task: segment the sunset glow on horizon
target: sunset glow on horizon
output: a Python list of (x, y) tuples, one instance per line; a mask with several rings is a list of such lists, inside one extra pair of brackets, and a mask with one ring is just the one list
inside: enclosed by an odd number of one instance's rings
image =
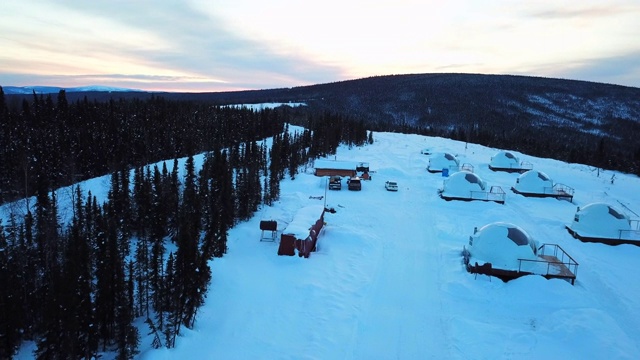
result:
[(6, 0), (0, 6), (0, 86), (49, 86), (70, 87), (98, 85), (157, 91), (196, 92), (278, 88), (317, 84), (381, 75), (417, 73), (473, 73), (527, 75), (582, 80), (640, 87), (640, 3), (631, 0), (563, 2), (554, 1), (514, 2), (503, 0), (482, 1), (461, 0), (448, 2), (407, 0), (377, 2), (328, 0), (320, 3), (309, 3), (284, 0), (261, 2), (253, 0), (128, 1), (95, 1), (65, 0), (52, 2), (36, 0)]

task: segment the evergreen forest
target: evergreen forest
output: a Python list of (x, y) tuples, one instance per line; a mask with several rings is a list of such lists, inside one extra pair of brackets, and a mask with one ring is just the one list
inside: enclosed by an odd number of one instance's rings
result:
[[(301, 115), (286, 107), (256, 111), (245, 108), (215, 106), (201, 102), (170, 100), (159, 97), (102, 101), (82, 99), (69, 103), (63, 89), (56, 96), (35, 94), (15, 110), (8, 107), (0, 87), (0, 184), (2, 204), (26, 198), (24, 208), (12, 207), (9, 215), (0, 222), (0, 335), (0, 358), (11, 358), (23, 341), (36, 341), (36, 359), (96, 358), (100, 352), (114, 351), (119, 359), (132, 359), (137, 352), (141, 328), (133, 323), (143, 319), (156, 347), (173, 347), (182, 329), (194, 326), (212, 277), (209, 262), (225, 255), (228, 230), (239, 222), (247, 220), (264, 204), (271, 204), (280, 197), (279, 182), (287, 176), (294, 178), (301, 167), (318, 157), (333, 154), (339, 145), (361, 146), (373, 140), (361, 122), (328, 112)], [(82, 180), (109, 174), (111, 180), (107, 201), (100, 202), (80, 185)], [(73, 201), (71, 221), (62, 221), (55, 189), (71, 185)], [(289, 123), (305, 123), (305, 131), (289, 132)], [(197, 167), (193, 157), (198, 154), (205, 154), (201, 166)], [(269, 148), (260, 140), (272, 138)]]

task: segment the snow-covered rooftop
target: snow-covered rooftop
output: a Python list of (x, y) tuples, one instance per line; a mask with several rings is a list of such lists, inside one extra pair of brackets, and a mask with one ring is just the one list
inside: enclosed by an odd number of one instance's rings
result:
[(321, 215), (324, 210), (324, 206), (320, 205), (311, 205), (300, 209), (295, 215), (291, 222), (289, 223), (283, 231), (283, 234), (293, 235), (297, 239), (306, 239), (309, 235), (309, 231), (312, 225), (314, 225)]
[(314, 162), (314, 169), (328, 169), (349, 170), (355, 170), (358, 163), (357, 161), (342, 161), (323, 159), (316, 159)]

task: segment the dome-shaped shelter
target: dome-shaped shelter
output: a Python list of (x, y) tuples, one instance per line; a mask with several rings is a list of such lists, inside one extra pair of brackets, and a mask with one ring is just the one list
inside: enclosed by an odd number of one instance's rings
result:
[(459, 160), (453, 155), (449, 153), (438, 153), (431, 156), (429, 160), (429, 164), (427, 168), (428, 171), (433, 173), (442, 172), (444, 168), (451, 172), (459, 170), (460, 164)]
[(444, 181), (443, 187), (439, 192), (442, 199), (449, 200), (474, 200), (495, 201), (500, 203), (504, 203), (505, 197), (504, 191), (500, 187), (492, 186), (490, 190), (485, 181), (480, 178), (477, 174), (466, 171), (461, 171), (455, 173), (445, 180)]
[(567, 198), (570, 202), (573, 197), (574, 190), (566, 185), (560, 184), (554, 184), (553, 180), (548, 175), (541, 171), (530, 170), (517, 177), (515, 186), (511, 188), (513, 192), (526, 196), (537, 197), (546, 197)]
[(516, 183), (514, 189), (521, 193), (544, 194), (550, 192), (553, 187), (553, 180), (546, 174), (540, 171), (530, 170), (520, 175), (516, 180)]
[(461, 171), (452, 175), (444, 181), (443, 194), (448, 196), (464, 198), (471, 198), (471, 192), (478, 191), (486, 191), (487, 186), (485, 181), (480, 178), (477, 174), (465, 171)]
[(573, 284), (576, 278), (578, 263), (557, 244), (545, 244), (541, 246), (521, 228), (510, 223), (502, 222), (496, 222), (474, 230), (474, 234), (469, 239), (468, 247), (463, 249), (464, 262), (468, 272), (495, 276), (505, 281), (532, 274), (541, 275), (548, 279), (558, 278), (567, 280)]
[(589, 204), (583, 207), (578, 207), (571, 225), (567, 227), (568, 231), (575, 237), (583, 241), (594, 242), (600, 242), (614, 245), (626, 243), (640, 245), (640, 233), (637, 228), (637, 220), (633, 222), (636, 224), (635, 228), (632, 227), (632, 220), (624, 213), (618, 209), (606, 203), (597, 202)]
[(532, 165), (529, 163), (521, 162), (518, 157), (511, 152), (502, 150), (495, 155), (491, 158), (489, 165), (490, 169), (495, 171), (518, 172), (523, 172), (532, 169)]
[(498, 222), (486, 225), (479, 229), (470, 237), (468, 250), (472, 258), (485, 263), (491, 263), (494, 268), (509, 270), (517, 270), (519, 267), (519, 259), (537, 260), (537, 244), (524, 230), (517, 226), (509, 223)]
[(490, 167), (495, 168), (505, 168), (510, 169), (519, 167), (520, 162), (517, 156), (512, 153), (507, 151), (501, 150), (495, 155), (491, 158)]

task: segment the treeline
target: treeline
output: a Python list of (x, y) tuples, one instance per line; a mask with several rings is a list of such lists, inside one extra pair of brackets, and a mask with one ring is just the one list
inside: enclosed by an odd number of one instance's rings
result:
[(602, 168), (640, 174), (640, 100), (640, 89), (622, 86), (582, 81), (524, 76), (469, 74), (408, 74), (381, 76), (300, 87), (259, 91), (199, 94), (192, 96), (216, 102), (234, 101), (253, 102), (280, 101), (304, 101), (309, 111), (319, 113), (326, 111), (364, 120), (369, 130), (411, 133), (447, 137), (494, 147), (520, 151), (534, 156), (547, 157), (570, 162), (577, 162)]
[(530, 119), (515, 116), (509, 120), (506, 116), (498, 113), (489, 113), (478, 117), (479, 121), (453, 126), (427, 126), (404, 123), (394, 126), (372, 126), (372, 130), (409, 133), (447, 138), (502, 149), (518, 151), (533, 156), (544, 158), (550, 158), (571, 163), (584, 164), (604, 169), (610, 169), (640, 175), (640, 142), (635, 138), (635, 134), (640, 130), (640, 124), (626, 119), (616, 119), (617, 125), (610, 125), (606, 127), (616, 126), (616, 131), (625, 135), (615, 138), (596, 132), (569, 131), (550, 126), (530, 127)]
[[(373, 140), (361, 123), (328, 113), (307, 118), (309, 128), (293, 134), (284, 123), (291, 119), (286, 111), (268, 111), (254, 112), (243, 109), (212, 109), (208, 114), (215, 114), (216, 126), (209, 127), (210, 134), (189, 126), (179, 129), (187, 156), (182, 164), (175, 155), (171, 167), (165, 162), (149, 165), (132, 166), (144, 153), (159, 156), (166, 150), (156, 149), (137, 153), (127, 148), (105, 153), (103, 160), (113, 165), (108, 199), (102, 202), (76, 184), (72, 189), (73, 202), (70, 219), (63, 218), (54, 186), (61, 178), (59, 169), (50, 165), (33, 171), (39, 175), (36, 179), (18, 178), (35, 183), (35, 203), (14, 211), (0, 224), (0, 333), (0, 358), (10, 358), (24, 340), (36, 341), (35, 357), (39, 359), (97, 358), (101, 351), (116, 351), (118, 359), (130, 359), (137, 353), (141, 334), (133, 321), (144, 318), (155, 347), (173, 347), (183, 327), (194, 327), (199, 307), (203, 305), (212, 276), (209, 261), (226, 254), (228, 230), (237, 223), (250, 218), (262, 204), (271, 204), (280, 197), (279, 183), (286, 176), (294, 178), (301, 167), (317, 156), (332, 154), (341, 143), (358, 146)], [(135, 100), (118, 102), (119, 116), (134, 124), (137, 120), (131, 109), (153, 108), (153, 104), (165, 102), (161, 99), (153, 99), (145, 106)], [(175, 102), (167, 102), (169, 108), (182, 109), (191, 115), (198, 104)], [(213, 138), (212, 149), (199, 156), (193, 156), (194, 151), (207, 142), (206, 138)], [(242, 130), (243, 118), (260, 120), (261, 127), (251, 126), (252, 130)], [(109, 112), (115, 103), (94, 103), (93, 107)], [(74, 130), (60, 134), (59, 145), (72, 141), (64, 136), (75, 134)], [(34, 152), (38, 160), (33, 164), (42, 164), (41, 155), (55, 160), (56, 155)], [(52, 105), (51, 123), (60, 111), (56, 105)], [(273, 138), (270, 147), (254, 138)], [(52, 136), (38, 130), (25, 134), (36, 136)], [(114, 128), (104, 136), (124, 135)], [(28, 135), (23, 144), (34, 144), (35, 140)], [(176, 134), (164, 133), (169, 138), (176, 144)], [(182, 153), (173, 146), (169, 152)], [(159, 126), (153, 126), (155, 131), (165, 131)], [(80, 173), (82, 177), (91, 177), (90, 173)], [(99, 169), (99, 163), (87, 167)], [(5, 155), (12, 149), (1, 149)], [(34, 145), (25, 149), (39, 149)]]
[(309, 111), (317, 113), (329, 111), (365, 121), (368, 130), (421, 134), (455, 139), (503, 149), (516, 150), (530, 155), (583, 164), (640, 175), (640, 101), (640, 89), (608, 84), (559, 79), (523, 76), (468, 74), (410, 74), (382, 76), (288, 89), (270, 90), (259, 92), (210, 94), (212, 100), (244, 96), (246, 101), (259, 99), (260, 94), (274, 101), (304, 101)]
[(228, 147), (240, 142), (253, 141), (282, 132), (286, 109), (265, 109), (258, 112), (245, 108), (218, 107), (198, 102), (168, 100), (155, 96), (145, 100), (129, 99), (109, 100), (105, 102), (90, 101), (86, 98), (69, 104), (64, 89), (56, 95), (40, 95), (34, 94), (31, 101), (23, 99), (20, 105), (8, 106), (0, 86), (0, 164), (0, 203), (35, 194), (38, 186), (53, 188), (72, 184), (78, 181), (158, 161), (212, 150), (216, 147)]

